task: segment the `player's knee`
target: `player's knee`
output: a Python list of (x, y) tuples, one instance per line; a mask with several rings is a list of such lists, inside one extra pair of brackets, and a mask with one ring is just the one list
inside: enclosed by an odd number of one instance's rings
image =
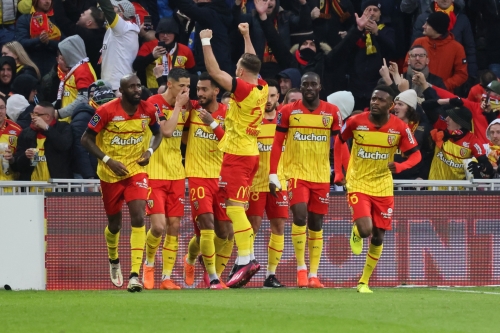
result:
[(163, 225), (156, 224), (152, 224), (151, 229), (151, 233), (156, 237), (161, 237), (165, 231), (165, 226)]
[(371, 226), (361, 225), (357, 225), (358, 232), (361, 237), (362, 238), (366, 238), (370, 236), (372, 231), (372, 230)]
[(276, 235), (283, 235), (284, 233), (284, 225), (285, 219), (279, 218), (275, 219), (273, 219), (270, 221), (271, 229), (272, 233)]
[(295, 214), (293, 218), (293, 223), (298, 226), (305, 226), (307, 222), (307, 218), (305, 214), (304, 215), (300, 214)]
[(323, 215), (314, 214), (313, 215), (310, 219), (309, 218), (308, 225), (309, 229), (316, 232), (322, 230)]
[(198, 217), (197, 220), (199, 227), (202, 230), (214, 230), (214, 225), (213, 218), (210, 217), (209, 214), (203, 214)]
[(372, 236), (371, 240), (371, 244), (373, 244), (375, 246), (379, 246), (383, 244), (383, 236), (377, 235), (379, 236), (374, 236), (376, 235)]
[(138, 213), (134, 214), (131, 214), (131, 223), (132, 227), (140, 227), (144, 226), (144, 217), (142, 213)]

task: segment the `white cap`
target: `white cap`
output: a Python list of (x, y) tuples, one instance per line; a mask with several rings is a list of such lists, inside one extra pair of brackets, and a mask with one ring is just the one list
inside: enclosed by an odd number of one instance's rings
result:
[(418, 108), (417, 107), (417, 95), (416, 91), (412, 89), (408, 89), (397, 96), (394, 101), (401, 101), (403, 102), (414, 109)]
[(111, 4), (115, 7), (119, 7), (120, 12), (122, 12), (125, 19), (129, 19), (135, 17), (136, 13), (135, 8), (131, 2), (129, 1), (123, 0), (121, 1), (111, 0)]
[(347, 91), (339, 91), (329, 95), (327, 98), (328, 103), (335, 105), (339, 108), (341, 115), (343, 120), (350, 116), (353, 111), (355, 102), (354, 97), (351, 92)]
[(11, 120), (15, 122), (17, 122), (17, 120), (20, 114), (25, 111), (28, 106), (30, 105), (29, 103), (23, 95), (18, 94), (14, 94), (7, 99), (6, 108), (6, 113)]

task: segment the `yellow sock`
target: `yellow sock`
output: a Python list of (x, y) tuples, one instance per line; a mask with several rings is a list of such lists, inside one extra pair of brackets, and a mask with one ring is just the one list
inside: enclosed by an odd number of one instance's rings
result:
[(189, 242), (188, 247), (188, 251), (187, 262), (190, 264), (195, 264), (196, 259), (200, 252), (200, 244), (198, 244), (196, 235), (194, 235)]
[(214, 230), (200, 230), (201, 235), (200, 238), (200, 247), (206, 269), (209, 275), (216, 274), (215, 263), (215, 250), (214, 239), (215, 235)]
[(158, 248), (161, 242), (161, 235), (160, 237), (156, 237), (152, 234), (151, 229), (147, 232), (146, 241), (146, 258), (148, 265), (154, 265), (155, 261), (155, 256)]
[(275, 274), (276, 270), (281, 258), (284, 247), (284, 235), (278, 235), (271, 233), (271, 235), (268, 246), (268, 257), (267, 274)]
[(360, 235), (356, 224), (354, 224), (353, 229), (353, 231), (354, 235), (360, 238), (362, 237)]
[(143, 259), (143, 255), (146, 239), (146, 232), (145, 225), (141, 227), (132, 227), (132, 230), (130, 238), (131, 252), (131, 273), (139, 274)]
[(175, 264), (178, 248), (178, 239), (176, 236), (172, 236), (167, 234), (164, 242), (162, 251), (163, 263), (163, 270), (162, 275), (169, 279), (172, 273), (173, 268)]
[(297, 263), (297, 267), (303, 269), (307, 269), (305, 262), (305, 255), (306, 233), (306, 226), (299, 226), (292, 224), (291, 236)]
[(323, 231), (321, 230), (316, 232), (316, 231), (309, 230), (308, 246), (309, 250), (310, 270), (310, 274), (314, 275), (317, 274), (323, 247)]
[(373, 272), (381, 255), (383, 248), (383, 244), (379, 246), (376, 246), (372, 244), (370, 244), (366, 259), (365, 265), (363, 271), (363, 273), (358, 283), (361, 283), (368, 284), (370, 278)]
[(107, 226), (104, 232), (108, 251), (108, 255), (109, 259), (114, 260), (118, 259), (118, 246), (120, 233), (119, 230), (116, 234), (112, 234), (109, 230)]
[(222, 239), (216, 236), (215, 235), (214, 241), (216, 252), (216, 272), (219, 277), (221, 276), (231, 256), (233, 248), (234, 243), (234, 239)]
[(250, 263), (250, 254), (254, 236), (252, 227), (246, 215), (244, 207), (240, 206), (227, 206), (226, 211), (228, 216), (231, 220), (233, 224), (234, 236), (238, 250), (238, 261), (239, 265), (244, 265)]

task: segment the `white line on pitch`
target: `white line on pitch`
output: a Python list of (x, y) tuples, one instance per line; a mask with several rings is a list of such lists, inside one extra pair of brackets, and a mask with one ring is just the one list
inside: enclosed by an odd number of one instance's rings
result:
[(441, 291), (455, 292), (466, 293), (484, 294), (500, 295), (500, 293), (498, 292), (490, 292), (476, 291), (468, 290), (464, 290), (446, 289), (438, 288), (436, 289), (432, 289), (430, 290)]

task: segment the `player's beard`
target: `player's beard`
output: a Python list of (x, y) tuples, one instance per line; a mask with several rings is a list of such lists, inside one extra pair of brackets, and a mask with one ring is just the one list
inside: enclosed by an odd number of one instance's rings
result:
[(203, 103), (200, 99), (198, 101), (199, 105), (206, 109), (212, 102), (213, 100), (213, 98), (207, 97), (204, 101)]
[(126, 99), (128, 103), (135, 106), (139, 104), (141, 100), (140, 95), (138, 98), (132, 95), (133, 96), (126, 95), (122, 95), (122, 97)]
[(268, 113), (272, 112), (276, 109), (277, 103), (276, 101), (271, 107), (269, 110), (266, 105), (265, 110), (265, 112)]

